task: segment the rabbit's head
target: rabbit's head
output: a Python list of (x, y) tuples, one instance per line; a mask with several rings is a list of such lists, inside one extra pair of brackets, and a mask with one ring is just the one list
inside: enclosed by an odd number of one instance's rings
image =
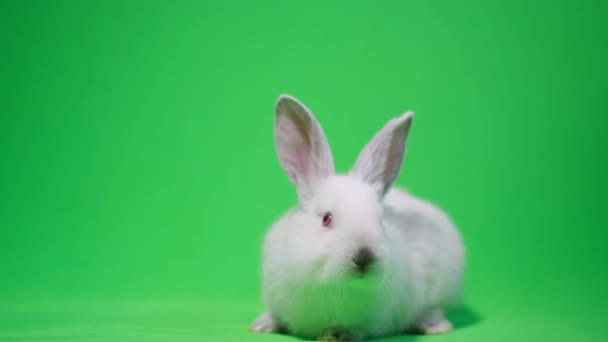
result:
[(329, 281), (346, 278), (372, 277), (388, 265), (389, 239), (383, 226), (382, 199), (398, 176), (404, 156), (406, 140), (413, 118), (413, 112), (408, 112), (388, 122), (363, 149), (350, 173), (336, 176), (332, 154), (323, 130), (314, 116), (304, 105), (291, 96), (283, 95), (277, 100), (275, 118), (275, 141), (280, 163), (297, 189), (299, 206), (292, 219), (293, 225), (290, 238), (297, 239), (296, 247), (289, 252), (305, 266), (307, 270), (320, 280)]

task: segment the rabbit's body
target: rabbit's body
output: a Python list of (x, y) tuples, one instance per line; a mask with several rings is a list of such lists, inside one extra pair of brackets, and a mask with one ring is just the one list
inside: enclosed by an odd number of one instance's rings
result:
[(399, 170), (411, 118), (409, 113), (390, 122), (365, 148), (352, 171), (347, 175), (334, 175), (331, 156), (322, 131), (311, 113), (294, 99), (284, 97), (279, 101), (277, 113), (288, 117), (279, 116), (277, 120), (277, 146), (282, 164), (298, 188), (300, 203), (277, 221), (266, 234), (263, 247), (262, 282), (263, 298), (267, 309), (252, 326), (252, 331), (265, 332), (285, 331), (291, 334), (307, 338), (348, 340), (392, 335), (414, 330), (425, 333), (449, 332), (451, 325), (443, 316), (443, 310), (460, 302), (462, 274), (464, 266), (464, 250), (460, 236), (447, 215), (430, 203), (390, 186)]
[(302, 258), (307, 258), (306, 251), (297, 252), (307, 237), (292, 239), (299, 224), (298, 209), (293, 209), (272, 226), (266, 237), (264, 245), (263, 281), (264, 301), (277, 322), (291, 333), (302, 337), (313, 338), (320, 336), (328, 329), (341, 329), (354, 336), (376, 337), (403, 333), (412, 328), (429, 313), (457, 304), (459, 300), (463, 263), (463, 249), (459, 235), (448, 218), (436, 207), (405, 192), (394, 188), (384, 197), (383, 219), (386, 237), (387, 264), (383, 274), (375, 274), (368, 278), (349, 278), (348, 274), (325, 275), (329, 281), (324, 283), (313, 275), (316, 271), (321, 278), (321, 270), (302, 268)]

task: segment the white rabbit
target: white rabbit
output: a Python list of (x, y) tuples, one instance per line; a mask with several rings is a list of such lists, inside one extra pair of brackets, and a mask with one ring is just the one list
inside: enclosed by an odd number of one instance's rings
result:
[(323, 131), (313, 114), (301, 103), (291, 96), (282, 95), (276, 105), (275, 128), (276, 147), (281, 165), (297, 188), (299, 205), (288, 212), (273, 225), (266, 235), (263, 248), (262, 283), (263, 298), (267, 311), (261, 314), (249, 329), (255, 332), (282, 332), (309, 339), (330, 340), (356, 340), (393, 335), (414, 331), (425, 334), (445, 333), (452, 329), (452, 324), (443, 316), (443, 310), (460, 304), (464, 263), (464, 249), (461, 238), (449, 218), (432, 204), (390, 187), (401, 169), (407, 137), (413, 120), (413, 112), (408, 112), (388, 122), (364, 148), (348, 175), (335, 175), (332, 155)]

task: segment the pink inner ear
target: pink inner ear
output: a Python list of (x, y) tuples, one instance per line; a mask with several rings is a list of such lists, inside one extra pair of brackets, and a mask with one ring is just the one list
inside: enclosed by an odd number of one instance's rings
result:
[(278, 144), (282, 159), (286, 162), (283, 166), (294, 181), (304, 181), (308, 178), (309, 174), (311, 159), (311, 153), (312, 147), (310, 139), (310, 127), (300, 118), (295, 115), (290, 117), (283, 117), (278, 130)]
[(306, 179), (308, 176), (308, 171), (310, 156), (310, 150), (304, 149), (306, 148), (298, 147), (294, 153), (293, 161), (294, 165), (297, 170), (297, 173), (300, 178)]

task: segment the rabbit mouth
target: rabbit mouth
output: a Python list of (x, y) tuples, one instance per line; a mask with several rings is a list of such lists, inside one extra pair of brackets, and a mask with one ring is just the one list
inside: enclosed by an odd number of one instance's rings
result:
[(350, 271), (351, 277), (358, 278), (366, 278), (373, 277), (379, 273), (379, 269), (378, 265), (370, 265), (365, 267), (357, 266), (353, 266)]

